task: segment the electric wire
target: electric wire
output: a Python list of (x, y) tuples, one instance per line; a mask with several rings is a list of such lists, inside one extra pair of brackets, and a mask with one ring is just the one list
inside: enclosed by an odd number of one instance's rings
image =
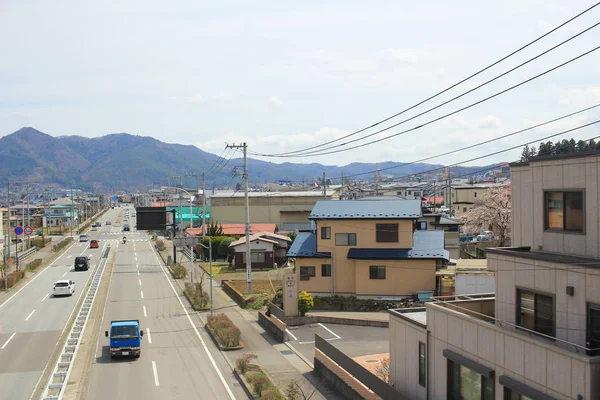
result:
[(205, 176), (209, 174), (215, 167), (215, 166), (219, 164), (223, 158), (223, 155), (227, 149), (228, 148), (224, 148), (220, 155), (218, 157), (212, 165), (204, 172), (203, 173)]
[[(539, 41), (557, 30), (590, 11), (594, 8), (600, 5), (599, 1), (588, 8), (537, 38), (480, 70), (474, 73), (454, 84), (415, 104), (395, 114), (359, 130), (339, 138), (321, 144), (298, 150), (289, 152), (272, 154), (271, 156), (281, 156), (291, 154), (299, 153), (314, 149), (328, 145), (355, 135), (377, 126), (407, 112), (435, 98), (461, 84), (482, 73)], [(586, 31), (592, 28), (591, 26)]]

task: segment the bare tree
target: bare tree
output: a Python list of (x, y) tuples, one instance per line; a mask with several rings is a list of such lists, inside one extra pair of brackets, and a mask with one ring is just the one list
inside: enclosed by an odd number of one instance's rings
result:
[(317, 391), (322, 384), (324, 380), (319, 380), (316, 385), (308, 388), (303, 388), (296, 380), (292, 379), (289, 383), (285, 390), (286, 394), (286, 398), (289, 400), (310, 400)]
[(390, 369), (390, 357), (386, 357), (381, 360), (381, 361), (380, 365), (375, 368), (375, 374), (387, 384), (391, 384)]
[(486, 190), (476, 201), (472, 209), (459, 219), (464, 223), (462, 229), (464, 233), (477, 233), (483, 230), (492, 230), (499, 241), (499, 246), (504, 246), (507, 237), (510, 232), (511, 222), (511, 192), (509, 187), (494, 187)]

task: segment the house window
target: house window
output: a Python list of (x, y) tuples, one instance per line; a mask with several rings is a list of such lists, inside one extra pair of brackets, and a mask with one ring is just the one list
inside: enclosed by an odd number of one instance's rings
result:
[(398, 196), (402, 196), (402, 192), (401, 191), (397, 191), (399, 192), (396, 192), (397, 197)]
[(461, 400), (465, 399), (478, 400), (494, 400), (494, 381), (493, 376), (486, 376), (477, 371), (459, 363), (453, 360), (448, 359), (447, 370), (447, 400)]
[(413, 193), (413, 196), (416, 197), (421, 197), (421, 192), (419, 191), (417, 191)]
[(531, 398), (519, 393), (515, 390), (505, 387), (504, 390), (504, 394), (503, 399), (506, 400), (531, 400)]
[(583, 191), (570, 191), (566, 192), (560, 191), (545, 192), (545, 229), (551, 229), (569, 231), (583, 231), (584, 225), (584, 216)]
[(554, 399), (554, 397), (550, 396), (531, 387), (513, 378), (509, 377), (505, 375), (501, 375), (498, 380), (500, 384), (504, 387), (503, 394), (503, 400), (521, 400), (544, 399)]
[(265, 253), (263, 252), (253, 252), (255, 251), (251, 252), (251, 262), (254, 263), (264, 263), (265, 261)]
[(477, 192), (474, 192), (474, 197), (477, 198)]
[(322, 264), (321, 267), (321, 276), (324, 277), (331, 277), (331, 264)]
[(381, 243), (398, 243), (398, 224), (376, 224), (376, 242)]
[(554, 296), (546, 295), (523, 289), (517, 289), (517, 325), (537, 332), (546, 335), (554, 337), (555, 333), (554, 306)]
[(331, 227), (321, 227), (321, 239), (331, 239)]
[(386, 267), (384, 266), (370, 266), (370, 270), (369, 271), (370, 275), (370, 279), (386, 279)]
[(467, 212), (467, 208), (465, 207), (463, 207), (463, 212)]
[(300, 267), (300, 280), (308, 280), (312, 277), (313, 277), (317, 276), (315, 270), (317, 269), (313, 266), (306, 266), (304, 267)]
[(418, 354), (419, 360), (418, 373), (419, 385), (423, 387), (426, 387), (426, 347), (425, 343), (421, 342), (419, 342), (419, 356)]
[(600, 305), (592, 304), (588, 304), (587, 317), (586, 342), (586, 347), (590, 349), (588, 353), (589, 356), (600, 356)]
[(354, 233), (336, 233), (335, 238), (336, 241), (336, 245), (341, 246), (356, 246), (356, 234)]
[(425, 221), (417, 221), (416, 225), (416, 229), (419, 230), (427, 230), (427, 222)]

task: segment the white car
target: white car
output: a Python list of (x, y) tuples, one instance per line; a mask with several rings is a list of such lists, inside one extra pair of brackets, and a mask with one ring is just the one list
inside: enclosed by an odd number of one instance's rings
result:
[(87, 235), (83, 234), (84, 235), (80, 235), (79, 240), (81, 242), (87, 242), (88, 240), (88, 239)]
[(75, 291), (75, 282), (71, 280), (60, 280), (55, 282), (53, 290), (53, 294), (55, 297), (58, 296), (66, 295), (67, 296), (71, 296)]

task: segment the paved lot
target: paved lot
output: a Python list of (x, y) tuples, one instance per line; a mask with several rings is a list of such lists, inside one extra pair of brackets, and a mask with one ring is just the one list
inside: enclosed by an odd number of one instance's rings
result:
[(314, 346), (315, 334), (319, 335), (330, 342), (347, 355), (351, 357), (357, 357), (367, 355), (385, 353), (389, 353), (389, 347), (388, 328), (319, 323), (295, 327), (288, 328), (290, 341), (288, 342), (305, 357), (312, 362), (314, 358)]

